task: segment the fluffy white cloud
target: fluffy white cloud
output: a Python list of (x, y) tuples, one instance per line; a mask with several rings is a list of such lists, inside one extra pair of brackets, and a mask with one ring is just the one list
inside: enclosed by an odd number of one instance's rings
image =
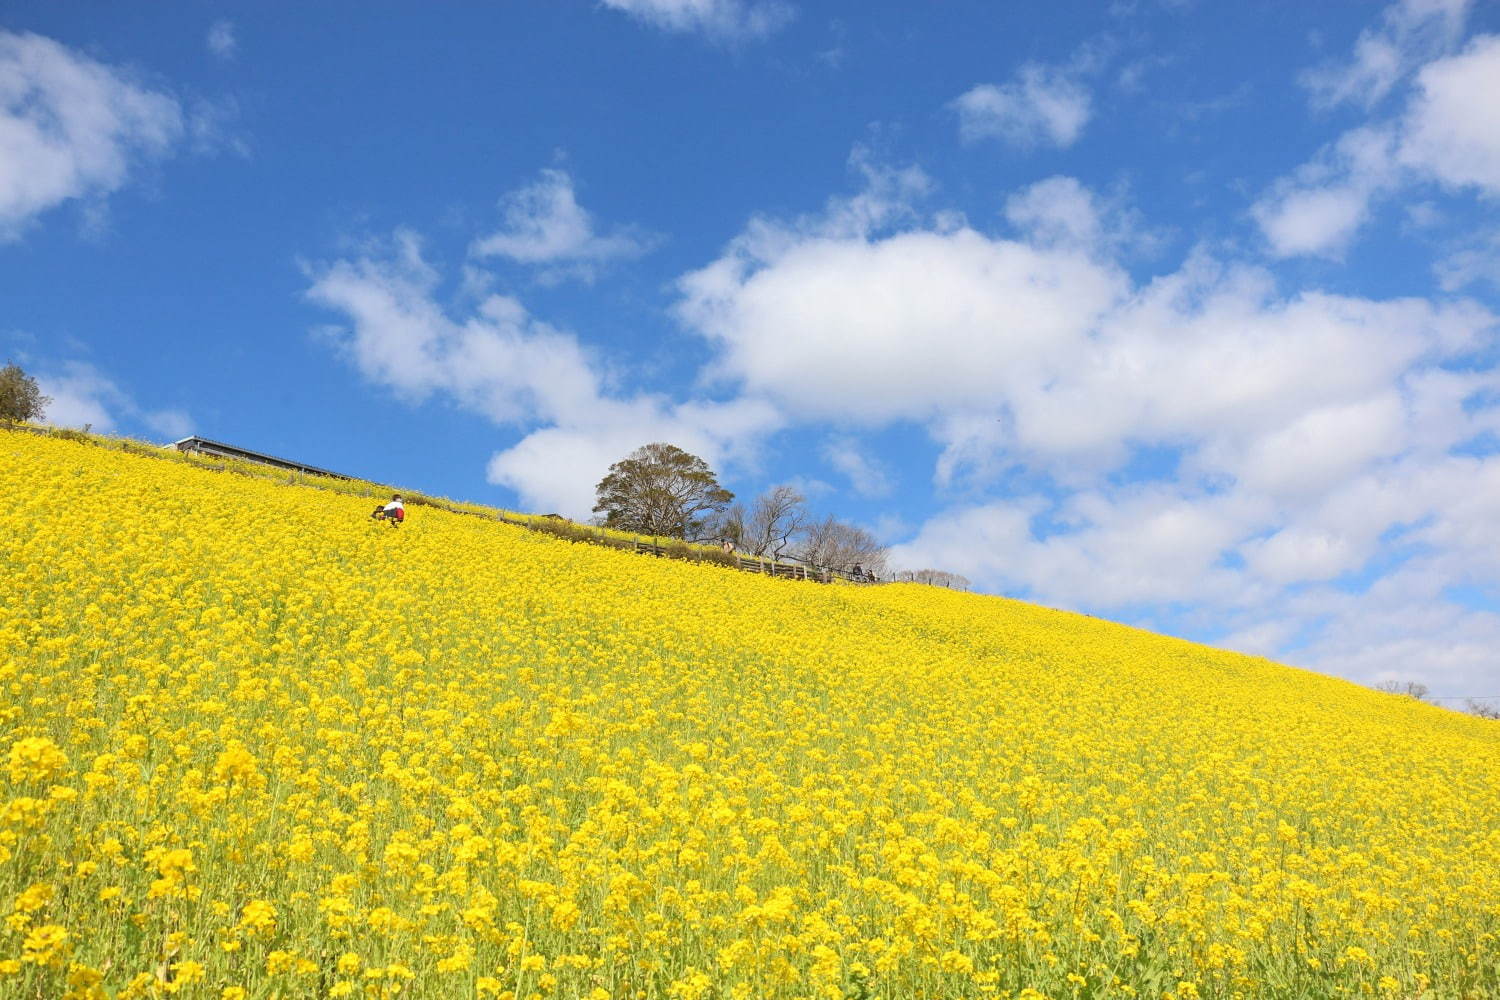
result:
[(1374, 461), (1391, 457), (1408, 444), (1405, 407), (1398, 389), (1372, 384), (1369, 396), (1360, 391), (1353, 400), (1331, 399), (1324, 405), (1306, 410), (1280, 426), (1263, 432), (1244, 442), (1235, 441), (1214, 455), (1217, 467), (1232, 471), (1241, 487), (1280, 499), (1318, 495), (1345, 481)]
[(329, 335), (368, 380), (391, 388), (402, 398), (415, 403), (441, 393), (499, 423), (520, 423), (534, 418), (550, 419), (588, 405), (599, 397), (599, 383), (577, 339), (529, 316), (517, 300), (495, 294), (482, 299), (470, 317), (452, 320), (433, 297), (440, 277), (421, 257), (420, 240), (410, 232), (398, 233), (390, 254), (340, 261), (313, 271), (309, 300), (350, 317), (352, 327)]
[(750, 41), (766, 37), (788, 24), (795, 17), (795, 8), (778, 0), (601, 0), (604, 6), (621, 11), (640, 21), (668, 31), (683, 33), (700, 33), (716, 41), (727, 42)]
[(53, 426), (78, 428), (89, 427), (96, 432), (113, 433), (136, 425), (164, 438), (175, 441), (192, 433), (193, 421), (185, 411), (178, 409), (153, 410), (142, 407), (120, 386), (92, 365), (77, 361), (65, 363), (55, 369), (42, 369), (36, 377), (41, 393), (52, 398), (44, 413), (44, 422)]
[(1288, 178), (1282, 179), (1252, 207), (1252, 213), (1277, 256), (1316, 255), (1337, 257), (1345, 250), (1358, 229), (1369, 219), (1371, 199), (1398, 183), (1397, 138), (1391, 129), (1367, 127), (1351, 130)]
[(641, 445), (658, 440), (672, 443), (702, 457), (721, 474), (725, 467), (746, 467), (755, 464), (760, 441), (783, 424), (779, 413), (765, 401), (751, 399), (674, 403), (659, 396), (599, 400), (594, 407), (567, 415), (556, 424), (532, 432), (516, 444), (494, 455), (487, 466), (490, 481), (515, 489), (528, 509), (559, 512), (575, 517), (587, 517), (593, 505), (596, 485), (610, 465)]
[(1101, 210), (1094, 195), (1073, 177), (1057, 176), (1036, 183), (1008, 197), (1004, 212), (1007, 220), (1028, 235), (1033, 242), (1051, 245), (1097, 246), (1103, 243)]
[(1126, 291), (1124, 273), (1084, 252), (988, 237), (968, 227), (912, 230), (875, 237), (880, 227), (907, 216), (897, 203), (877, 197), (881, 211), (851, 215), (848, 201), (831, 205), (825, 225), (782, 227), (760, 219), (715, 262), (682, 278), (679, 317), (721, 347), (718, 369), (803, 417), (877, 423), (903, 418), (924, 419), (935, 413), (992, 402), (999, 387), (1032, 381), (1039, 359), (1080, 346), (1092, 321)]
[[(1251, 209), (1275, 256), (1316, 255), (1338, 257), (1371, 216), (1373, 203), (1410, 183), (1436, 181), (1453, 188), (1474, 188), (1489, 196), (1500, 194), (1500, 104), (1491, 96), (1500, 92), (1500, 35), (1487, 35), (1474, 38), (1462, 52), (1434, 58), (1420, 67), (1403, 109), (1386, 120), (1351, 130), (1293, 173), (1275, 183)], [(1395, 65), (1406, 67), (1412, 52), (1431, 55), (1451, 48), (1461, 30), (1466, 4), (1439, 0), (1409, 0), (1388, 10), (1387, 25), (1403, 18), (1425, 26), (1429, 44), (1409, 46)], [(1351, 92), (1383, 93), (1375, 84), (1356, 73), (1350, 79)], [(1391, 70), (1386, 88), (1407, 72)]]
[(509, 193), (501, 201), (505, 224), (500, 231), (475, 241), (470, 252), (477, 257), (502, 256), (529, 265), (562, 265), (585, 277), (591, 276), (593, 267), (610, 260), (637, 257), (651, 249), (656, 238), (623, 230), (604, 236), (595, 232), (592, 217), (577, 203), (572, 178), (564, 170), (544, 169), (536, 182)]
[(128, 75), (36, 34), (0, 31), (0, 242), (15, 240), (34, 217), (70, 199), (101, 199), (125, 184), (134, 165), (165, 155), (182, 140), (185, 129), (183, 112), (176, 98), (133, 81)]
[[(1493, 679), (1493, 650), (1500, 633), (1500, 615), (1448, 599), (1450, 586), (1472, 585), (1493, 590), (1500, 582), (1500, 547), (1491, 528), (1500, 511), (1500, 460), (1430, 457), (1356, 477), (1304, 511), (1287, 512), (1243, 490), (1207, 495), (1177, 483), (1080, 491), (1060, 503), (1033, 496), (956, 508), (928, 521), (914, 537), (891, 551), (894, 564), (910, 566), (938, 565), (965, 574), (986, 588), (1011, 590), (1048, 603), (1137, 618), (1212, 623), (1224, 632), (1219, 644), (1367, 682), (1389, 679), (1419, 680), (1444, 693), (1497, 694), (1473, 688)], [(1031, 520), (1042, 512), (1063, 526), (1051, 534), (1035, 532)], [(1331, 582), (1361, 572), (1373, 575), (1369, 587)], [(1369, 570), (1373, 559), (1395, 563), (1397, 568)], [(1286, 525), (1264, 536), (1265, 525)]]
[[(904, 566), (935, 566), (960, 573), (987, 588), (1020, 591), (1044, 602), (1118, 610), (1154, 604), (1190, 601), (1228, 603), (1247, 594), (1247, 580), (1220, 562), (1225, 550), (1236, 542), (1255, 515), (1253, 501), (1234, 496), (1206, 496), (1171, 485), (1144, 485), (1116, 491), (1089, 489), (1070, 494), (1060, 505), (1035, 495), (957, 508), (928, 520), (910, 540), (892, 548), (891, 563)], [(1059, 527), (1050, 532), (1036, 530), (1032, 520), (1044, 514)]]
[[(1422, 680), (1450, 693), (1492, 675), (1493, 661), (1481, 652), (1500, 627), (1500, 616), (1448, 600), (1449, 586), (1470, 585), (1493, 590), (1500, 582), (1500, 546), (1491, 527), (1500, 513), (1500, 459), (1450, 455), (1441, 447), (1414, 445), (1408, 428), (1396, 435), (1406, 447), (1402, 458), (1372, 464), (1300, 503), (1279, 502), (1242, 483), (1214, 493), (1179, 480), (1160, 485), (1100, 486), (1067, 495), (1059, 502), (1038, 496), (957, 508), (931, 520), (892, 556), (904, 565), (944, 565), (992, 588), (1016, 590), (1055, 603), (1129, 614), (1160, 606), (1186, 607), (1227, 629), (1222, 645), (1280, 658), (1368, 682), (1391, 678)], [(1497, 421), (1493, 410), (1466, 426), (1461, 396), (1456, 393), (1448, 440)], [(1334, 585), (1341, 578), (1374, 573), (1369, 589)], [(1055, 533), (1029, 531), (1029, 518), (1044, 511)], [(1468, 384), (1496, 383), (1493, 373), (1471, 377)]]
[(91, 367), (80, 363), (69, 363), (56, 373), (43, 373), (36, 378), (42, 394), (53, 400), (44, 410), (44, 422), (54, 426), (79, 428), (88, 427), (105, 433), (117, 430), (113, 412), (128, 403), (128, 397), (111, 381)]
[(876, 423), (898, 418), (922, 419), (937, 411), (992, 401), (999, 386), (1031, 381), (1038, 361), (1053, 352), (1079, 347), (1091, 321), (1124, 290), (1120, 274), (1081, 255), (988, 238), (969, 228), (950, 233), (911, 232), (876, 241), (819, 239), (790, 247), (772, 262), (739, 261), (738, 273), (700, 272), (687, 278), (681, 315), (722, 348), (721, 365), (754, 390), (772, 396), (804, 416)]
[[(1309, 290), (1283, 291), (1269, 272), (1199, 251), (1172, 272), (1137, 285), (1116, 260), (1121, 250), (1095, 196), (1070, 178), (1051, 178), (1010, 198), (1005, 217), (1021, 236), (1003, 238), (918, 213), (916, 197), (885, 196), (872, 224), (850, 224), (843, 202), (832, 203), (822, 219), (756, 220), (718, 259), (681, 280), (679, 316), (718, 348), (716, 374), (752, 394), (770, 397), (794, 419), (870, 427), (917, 421), (941, 446), (937, 483), (980, 489), (1019, 469), (1005, 499), (961, 503), (929, 521), (893, 552), (894, 562), (959, 571), (987, 588), (1016, 591), (1058, 604), (1134, 614), (1184, 607), (1223, 622), (1260, 652), (1292, 651), (1309, 635), (1324, 637), (1300, 661), (1369, 678), (1391, 659), (1373, 646), (1352, 653), (1322, 631), (1326, 615), (1284, 604), (1297, 588), (1324, 587), (1330, 595), (1380, 560), (1405, 559), (1403, 545), (1464, 554), (1465, 573), (1500, 582), (1498, 545), (1478, 541), (1493, 505), (1459, 498), (1490, 497), (1500, 458), (1460, 457), (1452, 449), (1498, 426), (1500, 408), (1475, 405), (1500, 389), (1500, 373), (1480, 360), (1496, 335), (1496, 318), (1475, 303), (1369, 299)], [(1364, 134), (1346, 142), (1342, 156), (1378, 163), (1383, 137)], [(1172, 455), (1155, 473), (1124, 473), (1143, 448)], [(1248, 607), (1284, 609), (1287, 625), (1241, 613)]]
[(210, 28), (206, 37), (206, 44), (210, 52), (217, 57), (225, 60), (232, 59), (237, 49), (237, 42), (234, 23), (222, 19), (215, 22)]
[[(1281, 299), (1267, 273), (1197, 257), (1175, 272), (1136, 289), (1102, 243), (1086, 246), (996, 238), (968, 228), (911, 227), (880, 236), (857, 230), (833, 233), (804, 225), (779, 230), (762, 219), (716, 261), (682, 279), (681, 319), (720, 348), (716, 370), (800, 417), (879, 425), (896, 420), (924, 421), (947, 447), (949, 472), (966, 463), (960, 455), (1007, 449), (1064, 476), (1071, 469), (1097, 470), (1125, 457), (1131, 440), (1196, 441), (1214, 435), (1218, 472), (1256, 475), (1251, 436), (1283, 433), (1294, 444), (1313, 433), (1320, 410), (1369, 402), (1416, 361), (1464, 349), (1489, 318), (1470, 307), (1436, 307), (1420, 301), (1377, 302), (1311, 293)], [(1067, 215), (1073, 235), (1094, 232), (1088, 212)]]
[(532, 317), (515, 298), (488, 294), (463, 316), (453, 317), (436, 298), (440, 276), (422, 257), (419, 238), (403, 231), (386, 252), (311, 268), (308, 300), (346, 316), (349, 326), (324, 333), (368, 380), (415, 404), (433, 398), (450, 400), (499, 424), (535, 429), (489, 462), (490, 480), (516, 489), (527, 508), (586, 517), (592, 504), (594, 486), (610, 464), (635, 447), (656, 440), (668, 440), (713, 462), (752, 459), (757, 442), (780, 423), (778, 415), (767, 403), (750, 401), (676, 403), (653, 395), (615, 396), (606, 391), (595, 360), (575, 337)]
[[(1314, 589), (1286, 597), (1262, 611), (1312, 632), (1309, 642), (1297, 648), (1297, 660), (1325, 671), (1367, 682), (1393, 680), (1422, 682), (1438, 693), (1454, 695), (1500, 695), (1500, 688), (1495, 688), (1494, 650), (1500, 647), (1500, 614), (1447, 599), (1447, 591), (1454, 583), (1465, 581), (1466, 569), (1452, 552), (1418, 556), (1377, 580), (1365, 592), (1355, 593), (1328, 588)], [(1493, 470), (1488, 483), (1496, 483)]]
[(1500, 194), (1500, 98), (1500, 34), (1477, 37), (1462, 53), (1424, 66), (1417, 79), (1418, 92), (1407, 109), (1405, 138), (1401, 149), (1402, 162), (1454, 187), (1472, 185), (1491, 195)]
[(1362, 32), (1349, 59), (1334, 61), (1304, 74), (1302, 83), (1310, 90), (1315, 106), (1326, 108), (1345, 102), (1354, 102), (1370, 107), (1385, 97), (1400, 80), (1422, 64), (1449, 51), (1461, 39), (1471, 0), (1401, 0), (1385, 9), (1379, 24)]
[(960, 135), (966, 142), (993, 138), (1021, 147), (1044, 145), (1067, 147), (1077, 141), (1091, 114), (1091, 94), (1072, 69), (1029, 63), (1019, 69), (1014, 79), (1002, 84), (980, 84), (966, 92), (952, 103), (959, 116)]
[(1368, 219), (1369, 190), (1360, 186), (1342, 184), (1326, 188), (1291, 189), (1273, 202), (1257, 204), (1254, 213), (1277, 256), (1311, 255), (1326, 254), (1344, 249), (1356, 229)]
[(1037, 182), (1008, 196), (1003, 210), (1004, 218), (1031, 243), (1045, 247), (1079, 249), (1092, 253), (1129, 252), (1151, 254), (1161, 248), (1162, 236), (1145, 227), (1138, 212), (1128, 207), (1122, 194), (1102, 198), (1072, 177), (1054, 176)]

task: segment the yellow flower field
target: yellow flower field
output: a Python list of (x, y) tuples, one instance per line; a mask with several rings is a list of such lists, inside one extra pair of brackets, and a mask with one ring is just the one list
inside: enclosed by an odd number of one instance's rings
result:
[(0, 539), (0, 997), (146, 997), (849, 998), (1500, 997), (1500, 726), (1255, 659), (1026, 604), (917, 586), (817, 586), (571, 544), (484, 519), (416, 508), (400, 530), (367, 520), (368, 500), (161, 462), (69, 441), (0, 432), (0, 470), (10, 504)]

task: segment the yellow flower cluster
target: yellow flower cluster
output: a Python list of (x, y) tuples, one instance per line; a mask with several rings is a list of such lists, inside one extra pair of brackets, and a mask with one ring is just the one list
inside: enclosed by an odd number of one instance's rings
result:
[(1500, 997), (1500, 726), (1312, 674), (1023, 603), (914, 586), (813, 586), (559, 541), (485, 519), (417, 509), (399, 532), (367, 520), (367, 501), (31, 435), (0, 434), (0, 467), (9, 503), (0, 556), (0, 997), (442, 997), (697, 1000), (1002, 997), (1011, 1000)]

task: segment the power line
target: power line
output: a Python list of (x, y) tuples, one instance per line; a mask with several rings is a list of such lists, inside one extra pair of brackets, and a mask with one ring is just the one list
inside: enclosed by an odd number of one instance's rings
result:
[(1448, 696), (1432, 697), (1428, 699), (1434, 701), (1449, 700), (1472, 700), (1476, 701), (1493, 700), (1500, 700), (1500, 695), (1491, 695), (1489, 696)]

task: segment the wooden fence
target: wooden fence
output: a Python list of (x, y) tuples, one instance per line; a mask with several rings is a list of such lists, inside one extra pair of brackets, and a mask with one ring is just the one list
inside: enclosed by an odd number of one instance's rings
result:
[(641, 554), (723, 566), (757, 574), (813, 582), (830, 583), (836, 580), (859, 584), (880, 582), (851, 572), (735, 553), (721, 553), (677, 541), (662, 544), (658, 539), (641, 536), (617, 537), (571, 521), (553, 518), (510, 515), (502, 512), (495, 515), (499, 520), (566, 539), (617, 548)]

